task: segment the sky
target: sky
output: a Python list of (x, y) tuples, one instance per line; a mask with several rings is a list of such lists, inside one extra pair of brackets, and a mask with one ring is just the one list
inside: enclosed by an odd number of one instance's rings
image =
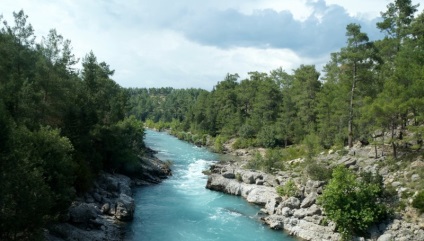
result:
[[(269, 72), (280, 67), (290, 73), (302, 64), (314, 64), (319, 72), (329, 59), (331, 53), (339, 50), (346, 45), (346, 24), (357, 23), (362, 26), (362, 31), (367, 33), (371, 40), (382, 38), (381, 32), (375, 27), (381, 13), (392, 0), (88, 0), (0, 0), (0, 13), (12, 26), (13, 22), (13, 13), (23, 9), (35, 31), (38, 43), (53, 28), (66, 39), (71, 40), (74, 55), (80, 59), (79, 67), (84, 56), (92, 50), (100, 62), (105, 61), (116, 72), (111, 78), (124, 87), (150, 87), (199, 88), (210, 90), (229, 73), (240, 75), (241, 79), (247, 78), (250, 71)], [(412, 0), (413, 4), (420, 4), (419, 13), (423, 10), (424, 0)]]

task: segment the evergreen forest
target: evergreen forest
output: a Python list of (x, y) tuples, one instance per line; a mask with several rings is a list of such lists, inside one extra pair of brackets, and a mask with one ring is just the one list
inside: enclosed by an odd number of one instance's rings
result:
[(102, 170), (114, 172), (129, 173), (136, 169), (139, 156), (143, 153), (144, 147), (143, 139), (144, 133), (143, 124), (132, 117), (126, 117), (128, 109), (128, 92), (111, 79), (114, 72), (107, 63), (98, 61), (93, 52), (88, 53), (82, 60), (82, 70), (74, 68), (79, 60), (73, 55), (70, 42), (54, 30), (37, 42), (31, 25), (27, 21), (28, 17), (22, 10), (14, 14), (14, 23), (9, 24), (5, 21), (0, 33), (0, 240), (40, 240), (42, 228), (53, 222), (61, 221), (75, 196), (89, 189), (95, 176)]
[[(394, 159), (405, 152), (422, 154), (424, 123), (424, 12), (417, 13), (418, 6), (407, 0), (396, 0), (383, 11), (377, 26), (385, 36), (372, 42), (359, 24), (353, 23), (345, 27), (346, 45), (332, 54), (322, 70), (313, 65), (301, 65), (289, 73), (280, 67), (267, 73), (252, 70), (244, 80), (236, 73), (229, 73), (209, 91), (200, 89), (146, 88), (123, 88), (112, 79), (114, 71), (108, 64), (97, 59), (92, 51), (80, 60), (72, 52), (71, 42), (53, 29), (44, 37), (37, 39), (24, 11), (14, 12), (14, 23), (8, 23), (0, 16), (0, 45), (0, 240), (42, 240), (42, 230), (46, 225), (66, 219), (66, 211), (75, 197), (90, 189), (93, 181), (101, 171), (117, 172), (127, 174), (137, 173), (138, 163), (145, 150), (143, 139), (145, 126), (162, 130), (167, 129), (179, 138), (201, 145), (209, 145), (219, 152), (224, 151), (227, 141), (232, 140), (233, 149), (258, 147), (270, 149), (265, 159), (258, 158), (260, 163), (251, 167), (271, 170), (279, 167), (281, 156), (275, 156), (273, 150), (288, 150), (295, 149), (310, 158), (322, 150), (339, 150), (359, 143), (388, 147)], [(82, 69), (75, 67), (81, 61)]]
[[(232, 138), (236, 138), (234, 148), (255, 147), (274, 148), (312, 143), (318, 149), (341, 148), (345, 146), (352, 147), (356, 142), (379, 145), (390, 145), (392, 154), (396, 157), (399, 149), (421, 150), (424, 110), (424, 13), (417, 14), (417, 6), (406, 0), (393, 2), (387, 6), (377, 27), (384, 34), (384, 38), (374, 41), (369, 40), (367, 33), (361, 31), (361, 26), (353, 23), (346, 26), (346, 45), (337, 52), (331, 54), (330, 59), (321, 72), (313, 65), (302, 65), (288, 73), (280, 67), (267, 73), (253, 71), (248, 73), (248, 78), (241, 79), (237, 73), (227, 75), (214, 86), (213, 90), (160, 88), (141, 89), (137, 88), (128, 89), (132, 108), (130, 112), (149, 126), (159, 129), (170, 129), (172, 133), (182, 138), (200, 145), (208, 144), (222, 151), (221, 144)], [(376, 139), (382, 136), (389, 136), (382, 141)]]

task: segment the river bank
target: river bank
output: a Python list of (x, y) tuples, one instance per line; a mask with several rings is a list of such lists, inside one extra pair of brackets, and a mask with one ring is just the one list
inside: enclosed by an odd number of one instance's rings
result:
[(87, 241), (120, 241), (125, 240), (126, 234), (126, 225), (133, 220), (135, 209), (135, 203), (133, 197), (133, 188), (148, 185), (157, 184), (172, 174), (168, 164), (161, 161), (154, 156), (155, 151), (148, 149), (146, 153), (140, 160), (141, 171), (135, 174), (130, 177), (126, 175), (102, 172), (95, 181), (91, 190), (75, 199), (70, 207), (65, 222), (52, 225), (46, 230), (44, 235), (46, 241), (66, 241), (70, 240)]
[[(241, 196), (249, 202), (262, 206), (262, 221), (273, 229), (281, 229), (294, 236), (307, 240), (317, 241), (328, 240), (340, 240), (341, 236), (336, 231), (335, 224), (326, 220), (322, 208), (316, 203), (317, 197), (321, 195), (326, 183), (322, 181), (314, 181), (309, 179), (299, 171), (281, 171), (271, 174), (244, 168), (247, 161), (251, 156), (248, 150), (230, 150), (226, 152), (241, 157), (246, 161), (236, 162), (219, 163), (211, 166), (206, 188), (233, 195)], [(397, 194), (401, 195), (408, 190), (404, 179), (402, 183), (397, 176), (408, 176), (409, 171), (424, 164), (423, 160), (417, 160), (408, 162), (409, 167), (397, 172), (393, 172), (386, 166), (388, 162), (385, 156), (374, 157), (374, 150), (369, 147), (357, 146), (344, 156), (334, 152), (330, 154), (322, 153), (315, 161), (335, 165), (344, 165), (352, 170), (362, 170), (378, 172), (382, 175), (385, 185), (396, 187)], [(406, 207), (405, 212), (396, 212), (393, 217), (371, 227), (365, 237), (355, 237), (355, 240), (376, 240), (380, 241), (399, 240), (424, 240), (423, 220), (421, 215)], [(288, 196), (282, 197), (277, 194), (276, 187), (285, 185), (290, 180), (294, 182), (298, 191), (295, 196)], [(304, 160), (300, 159), (290, 162), (297, 165)]]

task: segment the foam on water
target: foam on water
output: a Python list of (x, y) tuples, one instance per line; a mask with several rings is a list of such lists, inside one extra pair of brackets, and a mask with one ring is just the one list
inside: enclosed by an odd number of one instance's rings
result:
[(130, 227), (128, 240), (153, 241), (210, 241), (215, 240), (224, 241), (249, 240), (268, 241), (276, 240), (281, 241), (294, 240), (283, 233), (271, 230), (260, 223), (256, 214), (260, 208), (249, 204), (241, 198), (208, 190), (205, 187), (207, 179), (201, 172), (220, 157), (202, 148), (186, 143), (166, 134), (157, 132), (147, 131), (146, 138), (146, 145), (158, 151), (157, 156), (163, 160), (172, 160), (173, 176), (159, 184), (137, 189), (135, 193), (136, 209), (135, 218)]

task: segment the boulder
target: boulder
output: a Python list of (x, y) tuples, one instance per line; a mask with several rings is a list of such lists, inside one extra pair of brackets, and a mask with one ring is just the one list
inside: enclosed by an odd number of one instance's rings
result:
[(73, 204), (70, 208), (69, 210), (70, 220), (72, 223), (83, 224), (88, 224), (90, 220), (93, 220), (97, 218), (98, 212), (97, 208), (93, 204), (83, 203), (79, 203), (77, 204)]
[(300, 201), (299, 199), (294, 197), (291, 197), (289, 198), (283, 202), (283, 207), (287, 207), (291, 209), (298, 209), (300, 206)]
[(307, 208), (311, 206), (316, 202), (317, 194), (315, 192), (311, 192), (302, 202), (300, 206), (302, 208)]
[(268, 200), (281, 200), (277, 194), (274, 188), (269, 187), (252, 185), (253, 187), (248, 194), (246, 198), (248, 202), (264, 206), (265, 205), (267, 204)]
[(420, 176), (417, 174), (413, 174), (411, 177), (411, 181), (415, 182), (420, 180)]
[(321, 215), (322, 213), (321, 209), (315, 204), (314, 204), (309, 208), (307, 209), (306, 214), (308, 216)]
[(255, 182), (255, 180), (258, 174), (255, 172), (247, 171), (243, 173), (242, 174), (242, 181), (247, 184), (254, 184)]
[(121, 221), (129, 221), (133, 219), (134, 212), (135, 210), (135, 206), (134, 199), (131, 197), (125, 194), (121, 193), (119, 197), (116, 202), (116, 205), (115, 218)]
[(235, 177), (236, 177), (234, 173), (230, 172), (226, 172), (222, 174), (223, 177), (229, 179), (235, 179)]
[(289, 217), (293, 215), (293, 214), (292, 210), (288, 207), (283, 207), (281, 210), (281, 215), (283, 215), (285, 217)]
[(275, 215), (271, 215), (263, 219), (265, 223), (269, 225), (271, 229), (279, 230), (283, 229), (284, 225), (284, 218), (281, 216)]
[(274, 198), (270, 198), (267, 202), (265, 206), (265, 210), (266, 209), (268, 214), (274, 214), (276, 211), (276, 209), (281, 201), (282, 201), (281, 197), (276, 197)]
[(101, 208), (100, 210), (102, 214), (108, 214), (111, 208), (109, 203), (105, 203)]
[(392, 235), (388, 233), (389, 234), (384, 234), (380, 236), (377, 240), (378, 241), (389, 241), (393, 240), (393, 236)]
[(294, 211), (293, 216), (294, 217), (300, 219), (304, 218), (306, 215), (306, 210), (304, 209), (298, 209)]

